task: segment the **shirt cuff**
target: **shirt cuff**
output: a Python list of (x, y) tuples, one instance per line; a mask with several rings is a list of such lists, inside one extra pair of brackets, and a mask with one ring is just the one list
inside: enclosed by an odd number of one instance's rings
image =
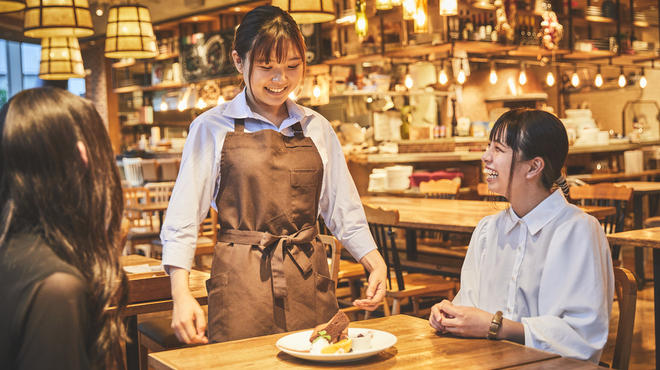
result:
[(169, 274), (170, 267), (176, 267), (185, 269), (190, 272), (193, 262), (195, 250), (195, 247), (191, 247), (187, 245), (178, 243), (173, 241), (170, 241), (163, 246), (162, 264), (167, 274)]
[(373, 250), (378, 249), (369, 230), (365, 228), (361, 230), (356, 234), (349, 239), (342, 242), (346, 248), (355, 259), (358, 263), (364, 256)]

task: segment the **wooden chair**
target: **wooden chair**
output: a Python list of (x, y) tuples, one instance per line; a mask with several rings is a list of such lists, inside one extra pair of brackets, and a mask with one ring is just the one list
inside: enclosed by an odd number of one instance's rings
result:
[(179, 164), (180, 160), (176, 158), (165, 158), (158, 160), (158, 170), (159, 170), (158, 174), (161, 181), (175, 181), (177, 177), (179, 169)]
[(451, 180), (445, 179), (439, 180), (433, 180), (426, 182), (421, 182), (419, 186), (420, 193), (424, 194), (427, 198), (448, 199), (454, 199), (457, 197), (460, 187), (460, 182), (456, 182)]
[(198, 269), (206, 269), (202, 262), (202, 255), (213, 255), (215, 250), (215, 245), (217, 244), (218, 222), (218, 218), (217, 211), (211, 207), (207, 216), (203, 221), (200, 226), (197, 242), (195, 253), (195, 264)]
[[(129, 222), (129, 227), (126, 239), (129, 246), (129, 252), (132, 254), (136, 253), (135, 249), (135, 245), (142, 244), (147, 244), (151, 245), (152, 240), (159, 236), (159, 230), (153, 222), (152, 214), (125, 210), (124, 215)], [(137, 187), (133, 188), (123, 188), (125, 206), (137, 204), (143, 204), (147, 205), (151, 203), (148, 190), (143, 187)]]
[(158, 162), (154, 159), (142, 159), (141, 163), (143, 180), (146, 184), (146, 182), (154, 182), (159, 181), (158, 170)]
[(125, 176), (130, 185), (134, 187), (138, 187), (143, 184), (142, 165), (142, 158), (136, 157), (138, 158), (123, 158), (122, 160)]
[[(614, 215), (608, 216), (601, 220), (601, 224), (606, 234), (614, 233), (623, 231), (626, 209), (633, 197), (634, 189), (623, 186), (618, 186), (612, 183), (599, 183), (594, 185), (576, 186), (570, 188), (570, 198), (577, 201), (579, 205), (588, 206), (586, 205), (615, 207), (616, 211)], [(620, 245), (612, 245), (611, 248), (613, 260), (619, 260), (620, 249)]]
[[(385, 296), (393, 300), (391, 311), (393, 315), (400, 314), (403, 300), (410, 298), (413, 304), (413, 315), (420, 316), (419, 302), (421, 296), (437, 296), (442, 295), (452, 300), (456, 290), (456, 283), (441, 276), (419, 273), (404, 273), (399, 256), (396, 244), (396, 236), (392, 229), (399, 223), (399, 213), (395, 210), (385, 210), (381, 208), (373, 208), (364, 204), (366, 217), (372, 234), (380, 252), (388, 266), (387, 277), (388, 288)], [(391, 278), (394, 271), (395, 279)]]
[(615, 346), (612, 367), (613, 369), (628, 370), (632, 346), (635, 316), (636, 312), (637, 288), (637, 283), (633, 274), (628, 270), (624, 268), (614, 267), (615, 284), (615, 288), (619, 303), (619, 320), (617, 329)]
[(477, 186), (477, 192), (480, 197), (482, 197), (483, 200), (488, 201), (504, 201), (504, 202), (508, 201), (505, 197), (496, 193), (491, 192), (488, 188), (488, 185), (485, 183), (479, 183)]

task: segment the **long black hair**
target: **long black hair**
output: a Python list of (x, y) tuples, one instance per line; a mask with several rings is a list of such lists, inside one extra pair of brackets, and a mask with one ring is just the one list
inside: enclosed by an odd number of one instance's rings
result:
[[(93, 339), (89, 355), (93, 368), (123, 366), (114, 362), (119, 339), (126, 338), (121, 316), (127, 298), (127, 278), (118, 261), (119, 249), (119, 232), (123, 208), (123, 198), (120, 179), (107, 131), (99, 114), (90, 102), (61, 89), (45, 87), (18, 92), (0, 111), (0, 248), (16, 234), (26, 232), (37, 233), (60, 258), (79, 270), (88, 285), (87, 303), (91, 319)], [(79, 143), (86, 148), (87, 162), (82, 158)], [(118, 310), (108, 310), (114, 299), (118, 302)]]
[(505, 112), (495, 123), (490, 134), (490, 141), (500, 142), (511, 148), (513, 153), (509, 178), (509, 193), (515, 167), (518, 162), (530, 160), (537, 157), (542, 158), (545, 164), (541, 177), (542, 185), (547, 189), (551, 189), (556, 182), (564, 190), (562, 181), (565, 185), (565, 178), (560, 173), (568, 153), (568, 139), (566, 130), (562, 122), (554, 115), (545, 111), (534, 109), (521, 108)]
[(289, 43), (298, 51), (302, 60), (303, 72), (306, 68), (306, 46), (303, 37), (297, 24), (290, 14), (278, 7), (269, 5), (264, 5), (249, 11), (242, 20), (235, 33), (232, 50), (236, 50), (240, 58), (245, 61), (249, 54), (248, 81), (251, 81), (251, 74), (255, 59), (269, 63), (273, 49), (278, 63), (283, 62), (287, 55)]

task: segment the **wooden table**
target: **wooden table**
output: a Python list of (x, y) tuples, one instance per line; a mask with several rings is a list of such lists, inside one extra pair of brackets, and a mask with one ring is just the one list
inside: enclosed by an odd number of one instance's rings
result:
[[(495, 214), (508, 207), (508, 202), (497, 202), (469, 200), (428, 199), (424, 198), (410, 198), (387, 196), (361, 196), (362, 204), (399, 211), (399, 222), (397, 226), (406, 229), (406, 242), (407, 256), (409, 260), (416, 260), (416, 230), (428, 230), (463, 233), (472, 233), (481, 219), (487, 216)], [(615, 213), (615, 207), (580, 206), (583, 211), (597, 218), (602, 218)]]
[(660, 169), (653, 169), (651, 170), (646, 170), (641, 172), (633, 173), (628, 173), (620, 172), (622, 173), (602, 174), (591, 174), (573, 175), (567, 176), (567, 180), (571, 180), (578, 179), (584, 182), (589, 184), (593, 184), (603, 182), (615, 182), (623, 180), (636, 180), (647, 181), (652, 177), (660, 175)]
[[(438, 334), (429, 325), (427, 320), (405, 315), (396, 315), (388, 317), (350, 323), (350, 327), (375, 329), (389, 332), (398, 338), (394, 346), (378, 354), (355, 362), (337, 363), (318, 363), (296, 358), (280, 351), (275, 344), (278, 339), (291, 333), (285, 333), (156, 353), (149, 354), (149, 366), (157, 370), (172, 369), (214, 369), (227, 368), (286, 369), (299, 368), (376, 369), (463, 368), (506, 368), (530, 364), (537, 366), (543, 362), (560, 358), (558, 355), (506, 341), (493, 341), (485, 339), (466, 339), (447, 334)], [(584, 368), (597, 369), (595, 365), (569, 360), (568, 363), (584, 365)]]
[[(173, 302), (170, 295), (168, 298), (154, 300), (133, 302), (128, 304), (124, 312), (126, 319), (126, 328), (128, 336), (131, 342), (126, 344), (126, 357), (128, 370), (139, 370), (139, 349), (137, 325), (137, 314), (143, 314), (171, 310), (173, 306)], [(207, 304), (207, 292), (205, 283), (210, 277), (209, 273), (196, 270), (191, 270), (189, 281), (190, 289), (193, 296), (201, 305)], [(129, 255), (120, 257), (120, 262), (122, 266), (130, 266), (147, 264), (151, 266), (157, 266), (161, 264), (160, 260), (145, 257), (138, 255)]]
[(147, 213), (148, 212), (158, 212), (159, 216), (159, 220), (160, 222), (158, 226), (162, 228), (164, 216), (164, 213), (167, 209), (169, 202), (152, 202), (154, 203), (142, 204), (136, 204), (125, 206), (125, 210), (142, 213), (143, 212)]
[(656, 347), (655, 363), (660, 365), (660, 352), (657, 348), (657, 344), (660, 343), (660, 307), (659, 303), (660, 299), (660, 226), (655, 228), (639, 229), (611, 234), (607, 236), (610, 244), (627, 245), (642, 248), (652, 248), (653, 256), (654, 290), (655, 339)]
[[(660, 182), (633, 181), (615, 183), (615, 185), (624, 186), (634, 189), (633, 202), (633, 207), (635, 222), (635, 229), (643, 229), (643, 222), (648, 216), (648, 201), (649, 195), (655, 195), (660, 194)], [(637, 278), (639, 289), (643, 288), (645, 281), (643, 249), (640, 247), (635, 247), (635, 274)]]

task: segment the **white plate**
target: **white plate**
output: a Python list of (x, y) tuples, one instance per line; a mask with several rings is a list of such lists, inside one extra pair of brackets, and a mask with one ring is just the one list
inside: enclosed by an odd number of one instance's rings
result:
[(291, 334), (281, 338), (277, 341), (276, 346), (282, 351), (292, 356), (308, 360), (324, 362), (332, 362), (355, 361), (377, 354), (393, 346), (397, 341), (396, 336), (387, 332), (378, 330), (359, 328), (348, 328), (350, 336), (354, 335), (365, 334), (368, 332), (372, 333), (371, 349), (362, 351), (352, 351), (348, 353), (338, 354), (313, 354), (308, 351), (304, 351), (296, 350), (296, 348), (304, 348), (308, 345), (312, 330), (305, 331)]

